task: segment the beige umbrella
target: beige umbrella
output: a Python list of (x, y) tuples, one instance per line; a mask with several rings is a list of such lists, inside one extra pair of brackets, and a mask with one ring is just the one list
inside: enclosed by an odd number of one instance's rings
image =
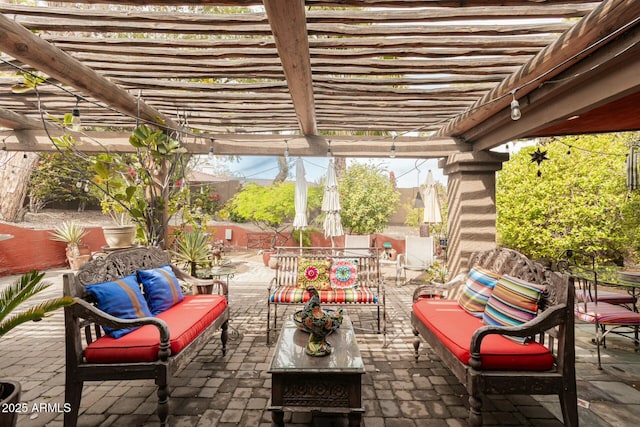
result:
[(298, 230), (300, 249), (302, 252), (302, 231), (307, 225), (307, 203), (308, 189), (305, 174), (303, 159), (299, 158), (296, 161), (296, 176), (295, 197), (294, 201), (295, 205), (295, 215), (293, 223), (294, 229)]
[(424, 203), (424, 211), (423, 222), (428, 225), (442, 222), (441, 210), (437, 192), (436, 184), (431, 171), (429, 169), (425, 182), (425, 187), (423, 203)]
[(324, 233), (325, 237), (330, 237), (333, 248), (335, 246), (334, 237), (343, 235), (344, 233), (341, 221), (340, 210), (341, 208), (339, 199), (338, 186), (333, 159), (330, 159), (329, 164), (322, 204), (322, 211), (326, 212), (325, 219), (323, 225)]

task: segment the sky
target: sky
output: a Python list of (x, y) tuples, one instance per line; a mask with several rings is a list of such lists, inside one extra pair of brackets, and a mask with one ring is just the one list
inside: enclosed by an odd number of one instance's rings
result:
[[(349, 158), (347, 162), (347, 167), (354, 162), (364, 163), (371, 162), (389, 172), (393, 171), (396, 177), (397, 187), (402, 188), (408, 188), (415, 187), (419, 184), (424, 184), (428, 170), (431, 170), (435, 180), (446, 186), (447, 178), (438, 167), (438, 159), (393, 159), (389, 158), (355, 159)], [(269, 156), (242, 156), (239, 162), (225, 162), (228, 167), (234, 175), (248, 179), (273, 179), (278, 172), (278, 164), (277, 157)], [(303, 157), (305, 169), (305, 177), (308, 182), (317, 182), (326, 175), (329, 157)], [(295, 179), (295, 157), (290, 157), (291, 164), (289, 180)], [(211, 167), (203, 166), (203, 172), (211, 172)], [(222, 161), (220, 158), (214, 161)]]

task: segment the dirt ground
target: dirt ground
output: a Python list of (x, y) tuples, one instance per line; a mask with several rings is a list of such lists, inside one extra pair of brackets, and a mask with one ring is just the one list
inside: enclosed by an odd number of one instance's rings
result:
[(80, 212), (73, 210), (49, 209), (45, 209), (36, 214), (32, 213), (27, 213), (22, 222), (13, 223), (2, 221), (4, 223), (21, 227), (35, 229), (51, 229), (64, 221), (70, 221), (80, 223), (85, 226), (99, 226), (112, 224), (112, 222), (109, 216), (103, 214), (99, 211), (88, 211)]

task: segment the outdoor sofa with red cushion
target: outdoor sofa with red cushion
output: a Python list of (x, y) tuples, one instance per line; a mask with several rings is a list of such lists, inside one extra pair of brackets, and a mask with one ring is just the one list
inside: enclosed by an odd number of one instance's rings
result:
[(427, 351), (436, 354), (465, 387), (469, 395), (469, 422), (471, 426), (482, 426), (482, 398), (488, 394), (559, 394), (565, 426), (578, 426), (574, 341), (573, 286), (571, 277), (546, 270), (543, 266), (531, 261), (518, 252), (502, 248), (473, 254), (469, 263), (470, 269), (460, 282), (461, 291), (457, 299), (441, 299), (435, 285), (420, 286), (414, 293), (411, 320), (415, 336), (414, 343), (416, 361), (418, 360), (421, 340), (427, 341)]
[[(158, 405), (157, 412), (162, 426), (167, 425), (169, 389), (172, 376), (190, 362), (197, 353), (220, 329), (221, 353), (225, 356), (229, 315), (226, 283), (219, 281), (205, 281), (189, 276), (170, 264), (170, 256), (159, 248), (140, 248), (118, 250), (97, 258), (82, 267), (76, 274), (68, 273), (64, 275), (64, 294), (74, 297), (75, 303), (65, 309), (66, 351), (66, 370), (65, 401), (72, 407), (64, 416), (64, 427), (76, 427), (84, 381), (154, 379), (157, 386)], [(182, 281), (192, 284), (195, 295), (185, 295), (180, 286)], [(215, 294), (199, 294), (199, 289), (218, 289)]]

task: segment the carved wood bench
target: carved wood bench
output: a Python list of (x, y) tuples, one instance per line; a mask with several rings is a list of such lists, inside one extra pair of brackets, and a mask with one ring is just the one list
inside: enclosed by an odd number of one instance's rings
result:
[[(325, 247), (321, 248), (278, 247), (275, 255), (276, 261), (275, 275), (268, 285), (267, 340), (269, 344), (271, 331), (277, 329), (278, 305), (303, 305), (310, 297), (306, 289), (309, 285), (317, 288), (322, 306), (339, 306), (353, 308), (372, 308), (376, 310), (377, 332), (386, 335), (386, 316), (385, 295), (380, 266), (378, 248), (344, 252)], [(317, 279), (305, 276), (306, 269), (320, 275)]]
[[(469, 261), (470, 271), (461, 285), (463, 289), (458, 300), (434, 298), (434, 287), (428, 284), (415, 290), (411, 319), (415, 336), (414, 343), (416, 361), (418, 360), (421, 337), (429, 344), (431, 350), (448, 367), (467, 390), (470, 404), (469, 421), (472, 426), (482, 426), (482, 397), (488, 394), (559, 394), (565, 426), (578, 426), (575, 368), (574, 326), (574, 292), (572, 278), (548, 270), (515, 251), (499, 248), (474, 254)], [(515, 322), (512, 326), (497, 325), (511, 316), (516, 316), (514, 306), (532, 304), (535, 293), (539, 299), (536, 306), (528, 307), (530, 319), (519, 325)], [(514, 343), (513, 339), (527, 341)]]
[[(157, 386), (158, 405), (157, 412), (162, 426), (166, 425), (169, 409), (168, 405), (169, 391), (172, 376), (188, 364), (217, 331), (221, 329), (222, 355), (226, 353), (229, 314), (226, 283), (219, 281), (205, 281), (189, 276), (170, 264), (169, 254), (157, 248), (134, 248), (115, 251), (94, 260), (83, 266), (76, 274), (68, 273), (64, 275), (64, 294), (74, 298), (75, 304), (65, 308), (66, 365), (65, 401), (71, 405), (71, 410), (64, 415), (64, 427), (76, 427), (84, 381), (154, 379)], [(184, 295), (179, 291), (179, 279), (192, 284), (195, 293), (213, 284), (218, 294)], [(134, 313), (130, 316), (113, 316), (107, 312), (115, 313), (130, 306)], [(127, 327), (136, 329), (117, 338)], [(167, 301), (172, 305), (167, 309)]]

